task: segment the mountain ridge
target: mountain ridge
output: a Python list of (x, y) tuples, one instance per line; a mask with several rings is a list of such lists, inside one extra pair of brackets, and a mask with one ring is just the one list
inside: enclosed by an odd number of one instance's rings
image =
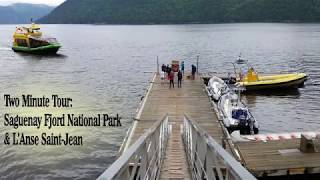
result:
[(16, 24), (20, 23), (21, 24), (30, 23), (31, 17), (34, 21), (46, 15), (52, 11), (55, 7), (42, 4), (38, 4), (18, 3), (13, 3), (15, 4), (4, 6), (0, 6), (0, 24)]
[(231, 0), (160, 0), (93, 0), (68, 0), (56, 8), (49, 14), (40, 20), (41, 23), (81, 24), (176, 24), (199, 23), (216, 23), (239, 22), (320, 22), (320, 0)]

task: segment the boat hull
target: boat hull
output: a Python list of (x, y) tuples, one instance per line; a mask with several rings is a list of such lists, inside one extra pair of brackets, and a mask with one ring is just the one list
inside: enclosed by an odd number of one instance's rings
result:
[(273, 90), (292, 89), (296, 89), (303, 86), (305, 81), (308, 79), (307, 75), (305, 75), (298, 78), (287, 80), (289, 81), (284, 81), (269, 83), (260, 83), (262, 84), (256, 83), (252, 84), (248, 83), (240, 83), (244, 88), (245, 86), (246, 91), (266, 90)]
[(56, 54), (57, 52), (61, 47), (60, 45), (47, 45), (49, 46), (44, 46), (35, 48), (31, 48), (19, 46), (14, 46), (13, 45), (12, 50), (16, 52), (21, 52), (33, 54), (39, 54), (43, 55), (48, 54)]

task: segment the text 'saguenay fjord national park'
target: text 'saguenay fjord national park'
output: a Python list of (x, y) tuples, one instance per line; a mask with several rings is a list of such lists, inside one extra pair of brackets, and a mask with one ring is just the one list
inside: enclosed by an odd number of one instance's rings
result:
[(158, 0), (0, 0), (0, 179), (32, 179), (130, 180), (205, 180), (209, 179), (262, 180), (320, 180), (320, 0)]

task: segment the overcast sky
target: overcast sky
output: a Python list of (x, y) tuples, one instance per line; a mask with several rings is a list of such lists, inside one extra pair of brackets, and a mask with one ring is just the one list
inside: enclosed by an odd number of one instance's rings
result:
[(43, 4), (54, 5), (55, 6), (60, 4), (66, 0), (0, 0), (0, 5), (8, 5), (14, 3), (28, 3), (39, 4)]

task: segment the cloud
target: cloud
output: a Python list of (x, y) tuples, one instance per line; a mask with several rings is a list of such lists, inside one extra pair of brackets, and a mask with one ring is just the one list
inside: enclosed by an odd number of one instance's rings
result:
[(5, 5), (9, 5), (15, 3), (26, 3), (39, 4), (43, 4), (52, 5), (56, 6), (64, 2), (66, 0), (0, 0), (0, 5), (5, 6)]

